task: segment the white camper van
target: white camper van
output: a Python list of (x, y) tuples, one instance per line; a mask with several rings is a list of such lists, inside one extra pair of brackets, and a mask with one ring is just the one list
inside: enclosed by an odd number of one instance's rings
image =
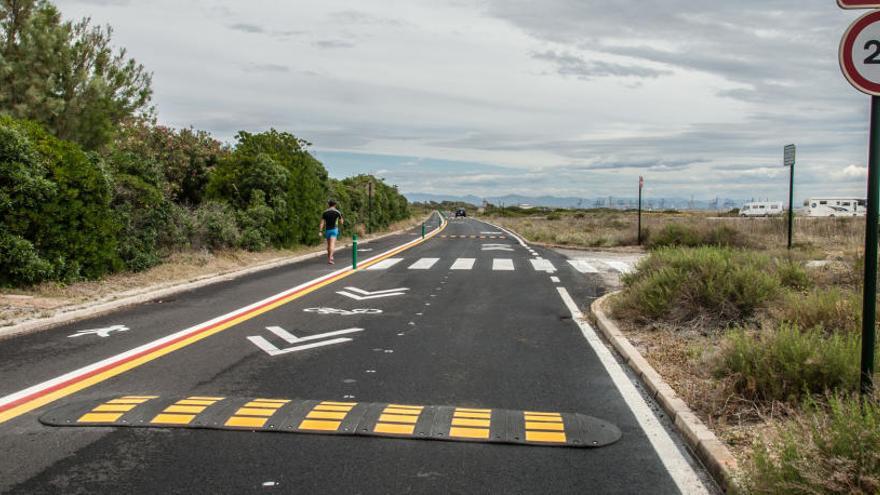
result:
[(782, 202), (751, 202), (744, 205), (740, 211), (740, 217), (764, 217), (768, 216), (781, 215), (784, 211)]
[(865, 216), (866, 212), (866, 200), (861, 198), (811, 198), (807, 201), (808, 211), (808, 216), (815, 217), (842, 217)]

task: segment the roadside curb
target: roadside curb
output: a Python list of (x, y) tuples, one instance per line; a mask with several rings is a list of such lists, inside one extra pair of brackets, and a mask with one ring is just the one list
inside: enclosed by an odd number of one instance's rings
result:
[[(107, 301), (94, 301), (75, 306), (48, 317), (28, 320), (5, 327), (0, 327), (0, 340), (6, 339), (46, 330), (85, 319), (105, 315), (129, 307), (145, 303), (219, 283), (233, 280), (249, 275), (317, 258), (325, 254), (323, 249), (308, 254), (274, 260), (254, 266), (231, 271), (208, 274), (189, 281), (172, 282), (170, 286), (146, 288), (142, 293), (137, 289), (110, 296), (120, 298)], [(363, 245), (406, 232), (410, 227), (359, 241), (359, 245)], [(351, 242), (337, 246), (336, 252), (352, 247)], [(132, 292), (138, 292), (131, 295), (123, 295)]]
[(612, 319), (607, 316), (604, 310), (605, 302), (617, 292), (605, 295), (592, 303), (591, 312), (595, 318), (598, 327), (604, 337), (639, 377), (652, 397), (657, 401), (672, 421), (690, 448), (704, 464), (712, 476), (726, 493), (738, 493), (736, 481), (737, 462), (726, 446), (698, 417), (656, 371), (629, 341)]

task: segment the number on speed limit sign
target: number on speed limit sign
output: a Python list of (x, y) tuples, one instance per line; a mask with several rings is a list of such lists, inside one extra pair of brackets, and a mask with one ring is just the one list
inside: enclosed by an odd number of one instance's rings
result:
[(874, 11), (861, 17), (853, 23), (844, 35), (840, 48), (840, 62), (843, 73), (852, 85), (859, 90), (870, 95), (880, 96), (880, 11)]

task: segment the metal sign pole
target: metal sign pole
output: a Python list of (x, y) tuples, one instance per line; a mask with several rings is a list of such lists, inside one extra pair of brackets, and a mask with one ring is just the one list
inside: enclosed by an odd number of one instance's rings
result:
[(865, 247), (862, 337), (860, 390), (865, 396), (873, 391), (873, 380), (875, 364), (875, 339), (878, 251), (878, 216), (880, 216), (880, 96), (871, 96), (871, 105), (868, 180)]
[(638, 245), (641, 246), (642, 244), (642, 199), (643, 179), (641, 176), (639, 179), (638, 204), (638, 235), (637, 233)]
[(793, 189), (794, 173), (795, 163), (793, 162), (790, 167), (789, 201), (788, 222), (788, 240), (787, 247), (790, 251), (792, 249), (793, 241), (793, 231), (794, 209)]

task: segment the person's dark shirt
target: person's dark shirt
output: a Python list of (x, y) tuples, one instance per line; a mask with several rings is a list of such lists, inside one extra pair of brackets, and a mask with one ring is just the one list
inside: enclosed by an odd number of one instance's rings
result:
[(342, 218), (342, 214), (338, 210), (334, 208), (329, 208), (323, 212), (322, 217), (325, 222), (325, 229), (330, 230), (337, 228), (337, 221)]

